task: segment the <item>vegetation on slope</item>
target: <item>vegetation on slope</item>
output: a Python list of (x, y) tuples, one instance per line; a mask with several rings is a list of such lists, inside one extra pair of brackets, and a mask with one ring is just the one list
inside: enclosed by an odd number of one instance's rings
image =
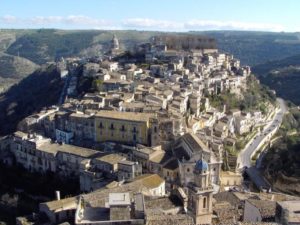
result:
[[(151, 37), (162, 33), (161, 32), (143, 31), (95, 31), (70, 31), (42, 29), (40, 30), (2, 30), (0, 33), (0, 50), (1, 48), (1, 36), (5, 37), (2, 46), (8, 47), (6, 53), (14, 55), (19, 55), (28, 59), (38, 64), (41, 64), (55, 59), (62, 56), (72, 56), (80, 54), (90, 47), (94, 47), (100, 45), (107, 45), (107, 41), (111, 40), (113, 34), (117, 35), (120, 41), (121, 47), (132, 48), (137, 43), (149, 41)], [(205, 32), (190, 32), (194, 34), (200, 33), (215, 38), (218, 44), (218, 48), (233, 55), (241, 60), (243, 64), (256, 65), (272, 60), (280, 59), (291, 56), (296, 54), (300, 54), (300, 43), (299, 34), (295, 33), (282, 33), (260, 32), (234, 31), (209, 31)]]
[[(141, 31), (137, 31), (133, 30), (129, 31), (98, 31), (100, 30), (83, 31), (77, 30), (69, 31), (49, 29), (41, 29), (39, 30), (0, 30), (0, 53), (5, 53), (9, 55), (18, 56), (29, 60), (37, 64), (43, 64), (61, 57), (80, 56), (91, 56), (104, 54), (108, 50), (109, 42), (115, 33), (119, 39), (121, 47), (127, 49), (133, 49), (136, 43), (148, 42), (153, 36), (161, 34), (163, 32)], [(295, 33), (281, 33), (259, 32), (223, 31), (210, 31), (208, 32), (190, 32), (194, 34), (200, 33), (212, 37), (216, 39), (220, 50), (230, 53), (241, 60), (242, 64), (257, 65), (272, 60), (281, 59), (296, 54), (300, 54), (300, 47), (299, 34)], [(0, 80), (2, 84), (2, 88), (18, 82), (21, 78), (13, 79), (10, 77), (3, 79), (0, 73)], [(6, 68), (0, 64), (0, 71)]]
[(0, 53), (0, 93), (6, 90), (12, 85), (18, 82), (24, 77), (32, 73), (37, 69), (39, 68), (39, 66), (29, 60), (23, 58)]
[(242, 92), (240, 96), (237, 96), (237, 94), (227, 92), (216, 95), (209, 96), (210, 101), (212, 106), (217, 108), (221, 110), (225, 104), (228, 111), (229, 110), (237, 108), (243, 111), (255, 110), (259, 110), (263, 112), (263, 113), (267, 113), (267, 107), (266, 109), (268, 103), (275, 104), (276, 98), (275, 94), (267, 87), (263, 85), (259, 84), (258, 80), (251, 74), (247, 79), (247, 89)]
[[(1, 169), (0, 178), (0, 223), (5, 220), (5, 224), (15, 224), (15, 218), (19, 216), (29, 215), (33, 212), (37, 212), (38, 210), (39, 203), (56, 199), (55, 198), (55, 191), (59, 190), (62, 198), (79, 194), (79, 184), (77, 179), (71, 179), (61, 178), (52, 173), (47, 173), (42, 176), (38, 173), (27, 172), (23, 167), (7, 167), (0, 163), (0, 171)], [(47, 188), (45, 188), (45, 184), (47, 184)]]
[(19, 55), (39, 64), (47, 63), (45, 62), (52, 61), (59, 57), (66, 56), (75, 55), (79, 53), (82, 49), (89, 47), (93, 40), (93, 38), (96, 34), (96, 32), (83, 32), (85, 31), (77, 32), (73, 32), (62, 34), (55, 32), (55, 30), (39, 30), (34, 33), (24, 35), (19, 38), (8, 48), (7, 53), (14, 55), (20, 54)]
[(39, 66), (32, 62), (24, 58), (9, 55), (0, 53), (0, 69), (1, 67), (0, 73), (0, 77), (5, 78), (13, 78), (15, 79), (22, 78), (27, 75), (33, 73), (37, 68), (38, 70)]
[(281, 59), (298, 54), (300, 54), (300, 44), (299, 33), (286, 33), (264, 32), (242, 31), (208, 31), (206, 32), (199, 32), (205, 34), (216, 39), (218, 44), (218, 48), (226, 52), (233, 54), (236, 58), (240, 59), (242, 63), (253, 66), (267, 62), (271, 60), (277, 60)]
[(291, 109), (289, 114), (285, 115), (282, 125), (278, 133), (278, 136), (281, 137), (280, 141), (275, 144), (266, 154), (264, 158), (263, 165), (265, 165), (264, 173), (268, 179), (273, 185), (275, 189), (282, 191), (287, 193), (300, 195), (300, 186), (299, 182), (300, 176), (300, 137), (299, 133), (300, 129), (300, 111), (296, 108)]
[(275, 90), (278, 96), (291, 101), (295, 104), (300, 105), (299, 91), (300, 93), (300, 55), (295, 56), (291, 57), (281, 60), (269, 62), (255, 67), (253, 68), (253, 72), (255, 73), (262, 83), (266, 85)]
[(19, 121), (35, 112), (39, 112), (42, 108), (56, 104), (59, 98), (61, 90), (63, 86), (63, 82), (55, 66), (50, 66), (39, 69), (35, 72), (22, 80), (21, 82), (13, 86), (6, 92), (0, 95), (0, 135), (6, 135), (14, 131)]
[(28, 59), (38, 64), (42, 64), (56, 59), (62, 57), (77, 56), (81, 54), (85, 55), (95, 48), (101, 50), (104, 44), (103, 54), (107, 49), (109, 42), (112, 38), (113, 34), (117, 34), (122, 47), (127, 48), (131, 48), (138, 42), (144, 42), (149, 40), (151, 36), (155, 35), (155, 32), (131, 31), (96, 31), (98, 30), (90, 31), (70, 31), (56, 30), (42, 29), (30, 33), (21, 35), (7, 50), (7, 53), (14, 55), (19, 55)]

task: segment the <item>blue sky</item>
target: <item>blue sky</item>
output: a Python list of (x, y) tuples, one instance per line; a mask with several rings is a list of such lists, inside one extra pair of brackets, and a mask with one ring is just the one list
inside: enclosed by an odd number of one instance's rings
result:
[(193, 30), (254, 30), (277, 31), (300, 31), (300, 0), (215, 0), (211, 1), (207, 0), (104, 0), (0, 0), (0, 28), (49, 28), (72, 29), (127, 29), (150, 30), (182, 31)]

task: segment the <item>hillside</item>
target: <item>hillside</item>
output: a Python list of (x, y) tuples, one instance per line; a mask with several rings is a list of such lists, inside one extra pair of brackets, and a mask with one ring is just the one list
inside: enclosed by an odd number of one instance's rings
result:
[(264, 63), (271, 60), (277, 60), (285, 58), (293, 55), (300, 54), (300, 33), (282, 33), (268, 32), (234, 31), (208, 31), (206, 32), (193, 32), (195, 33), (199, 33), (207, 35), (216, 39), (218, 44), (218, 48), (224, 51), (232, 54), (239, 59), (240, 59), (243, 64), (251, 65), (252, 66)]
[(6, 89), (23, 78), (32, 73), (37, 69), (39, 68), (39, 66), (31, 61), (24, 58), (19, 57), (6, 54), (2, 53), (0, 53), (0, 69), (1, 67), (0, 74), (0, 93), (2, 88), (4, 90)]
[(292, 108), (288, 114), (284, 117), (282, 125), (277, 135), (280, 139), (280, 141), (276, 142), (269, 151), (267, 151), (265, 156), (263, 160), (264, 169), (264, 173), (266, 177), (272, 184), (275, 189), (284, 192), (295, 195), (300, 195), (300, 185), (299, 181), (300, 177), (300, 157), (299, 153), (300, 145), (300, 138), (299, 134), (300, 128), (300, 111), (296, 108)]
[(39, 66), (36, 64), (25, 58), (11, 55), (5, 53), (11, 44), (15, 42), (19, 36), (22, 35), (29, 31), (23, 30), (0, 30), (0, 93), (8, 89), (9, 87), (18, 82), (24, 77), (34, 72)]
[[(108, 42), (115, 33), (120, 41), (122, 47), (131, 49), (137, 43), (149, 41), (152, 37), (163, 32), (143, 31), (134, 31), (136, 30), (124, 31), (119, 30), (113, 31), (93, 30), (87, 31), (77, 30), (69, 31), (49, 29), (42, 29), (40, 30), (4, 30), (0, 31), (0, 51), (1, 49), (1, 39), (4, 40), (2, 45), (7, 54), (24, 57), (38, 64), (42, 64), (48, 61), (52, 61), (62, 56), (77, 56), (81, 54), (86, 54), (86, 49), (92, 49), (95, 47), (101, 50), (106, 50), (108, 46)], [(215, 38), (218, 44), (218, 48), (223, 51), (231, 53), (241, 60), (243, 64), (255, 65), (264, 63), (270, 60), (276, 60), (291, 56), (296, 54), (300, 54), (300, 33), (283, 33), (261, 32), (237, 31), (207, 31), (205, 32), (188, 32), (195, 34), (203, 34)]]
[(63, 84), (59, 74), (55, 66), (47, 66), (49, 67), (44, 67), (36, 71), (22, 80), (22, 81), (17, 84), (13, 86), (6, 92), (0, 95), (0, 135), (5, 135), (10, 133), (14, 131), (19, 121), (35, 112), (39, 112), (42, 108), (56, 104), (57, 104)]
[(124, 48), (130, 48), (138, 42), (148, 41), (151, 36), (155, 35), (155, 32), (131, 31), (74, 31), (52, 30), (39, 30), (26, 34), (22, 35), (13, 42), (9, 47), (6, 52), (12, 55), (19, 55), (28, 59), (38, 64), (42, 64), (56, 59), (61, 57), (76, 56), (80, 56), (81, 54), (85, 54), (87, 49), (92, 49), (96, 47), (104, 51), (97, 53), (101, 55), (106, 49), (107, 51), (108, 43), (112, 38), (113, 34), (117, 34), (120, 41)]
[(278, 96), (291, 101), (295, 104), (300, 105), (300, 100), (299, 96), (300, 88), (300, 54), (295, 56), (289, 57), (282, 60), (278, 60), (269, 62), (256, 66), (252, 68), (254, 74), (255, 73), (262, 83), (266, 85), (275, 90)]

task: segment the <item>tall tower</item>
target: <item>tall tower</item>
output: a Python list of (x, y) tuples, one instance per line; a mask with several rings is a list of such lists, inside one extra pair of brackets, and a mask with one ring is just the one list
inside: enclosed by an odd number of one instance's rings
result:
[(119, 50), (119, 41), (116, 36), (117, 35), (113, 35), (113, 39), (111, 41), (111, 50)]
[(211, 184), (211, 181), (208, 164), (203, 158), (196, 163), (194, 170), (194, 182), (188, 183), (188, 211), (193, 218), (196, 225), (212, 224), (212, 212), (213, 188)]

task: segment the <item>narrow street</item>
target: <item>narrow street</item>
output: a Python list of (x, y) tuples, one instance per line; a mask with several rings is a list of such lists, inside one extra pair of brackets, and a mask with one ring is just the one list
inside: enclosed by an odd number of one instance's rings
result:
[[(279, 109), (276, 111), (274, 116), (271, 121), (267, 124), (262, 132), (257, 134), (255, 138), (247, 145), (245, 149), (241, 151), (238, 157), (238, 168), (241, 172), (245, 167), (246, 169), (245, 171), (249, 177), (256, 187), (262, 190), (262, 189), (269, 190), (271, 186), (265, 179), (261, 173), (260, 173), (259, 169), (254, 166), (251, 166), (251, 156), (257, 151), (258, 151), (263, 144), (268, 142), (277, 131), (281, 125), (283, 117), (287, 110), (283, 99), (278, 98), (277, 101), (279, 104)], [(258, 159), (261, 160), (261, 158)]]
[(270, 122), (265, 126), (263, 131), (257, 134), (247, 145), (243, 150), (239, 153), (237, 161), (238, 169), (240, 169), (251, 166), (251, 157), (259, 148), (259, 147), (275, 134), (277, 130), (280, 126), (284, 115), (287, 110), (286, 106), (285, 105), (284, 100), (278, 98), (277, 101), (279, 104), (279, 109), (276, 111), (274, 116)]
[(65, 77), (65, 81), (63, 89), (62, 89), (58, 104), (58, 105), (62, 105), (63, 104), (65, 100), (67, 95), (67, 91), (72, 77), (72, 75), (68, 74), (66, 78)]

